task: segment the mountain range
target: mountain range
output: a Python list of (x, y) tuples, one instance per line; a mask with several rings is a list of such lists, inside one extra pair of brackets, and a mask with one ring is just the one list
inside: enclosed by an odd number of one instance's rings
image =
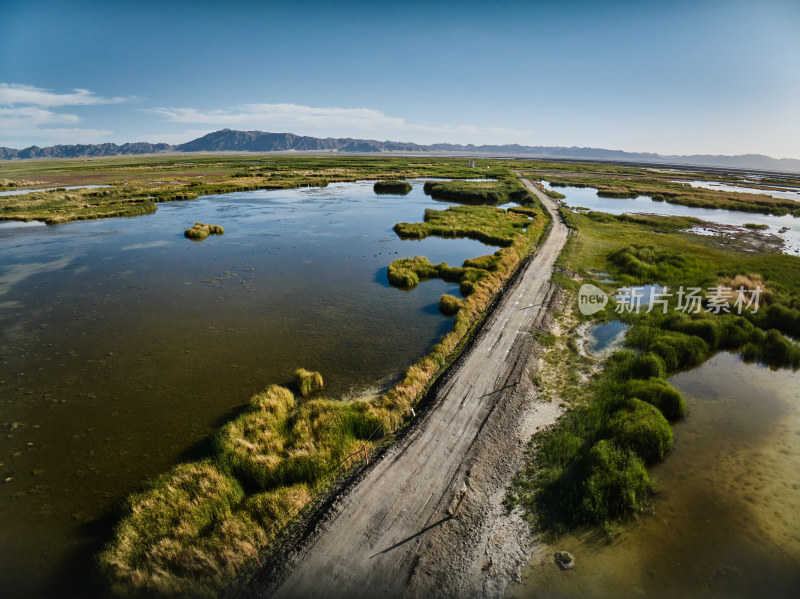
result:
[(40, 158), (70, 158), (181, 152), (211, 152), (240, 151), (253, 152), (296, 151), (300, 152), (319, 151), (350, 153), (431, 153), (574, 159), (751, 169), (790, 172), (800, 172), (800, 159), (778, 159), (759, 154), (733, 155), (670, 155), (581, 147), (502, 145), (479, 145), (441, 144), (423, 145), (414, 143), (345, 138), (320, 138), (284, 133), (223, 129), (179, 145), (139, 142), (120, 145), (112, 143), (80, 145), (58, 145), (42, 148), (34, 146), (19, 150), (0, 146), (0, 160)]

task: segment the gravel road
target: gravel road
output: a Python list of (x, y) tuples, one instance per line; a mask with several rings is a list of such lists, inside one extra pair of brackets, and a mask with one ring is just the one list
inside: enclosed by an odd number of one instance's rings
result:
[(353, 486), (345, 491), (313, 533), (271, 581), (257, 581), (251, 595), (278, 598), (445, 596), (499, 596), (531, 551), (528, 531), (518, 514), (506, 514), (501, 504), (506, 486), (522, 463), (525, 444), (533, 431), (553, 423), (560, 413), (557, 406), (537, 400), (530, 374), (538, 362), (533, 328), (547, 328), (548, 306), (558, 299), (556, 288), (548, 281), (569, 233), (558, 215), (554, 202), (523, 178), (523, 183), (538, 196), (553, 217), (553, 226), (546, 240), (503, 296), (469, 350), (440, 388), (430, 411)]

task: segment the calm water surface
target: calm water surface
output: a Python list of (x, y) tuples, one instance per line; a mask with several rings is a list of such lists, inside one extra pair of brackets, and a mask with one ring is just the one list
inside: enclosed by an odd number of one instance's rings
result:
[(800, 256), (800, 219), (790, 215), (780, 216), (716, 209), (699, 208), (664, 202), (657, 202), (646, 196), (639, 196), (634, 199), (605, 198), (597, 196), (597, 190), (592, 188), (562, 187), (552, 188), (548, 183), (543, 182), (546, 189), (552, 189), (567, 196), (564, 202), (571, 207), (582, 207), (611, 214), (651, 214), (694, 217), (705, 221), (742, 227), (747, 223), (767, 225), (768, 229), (763, 232), (782, 237), (785, 244), (782, 252)]
[[(669, 381), (686, 396), (688, 411), (687, 419), (675, 426), (675, 444), (666, 461), (651, 470), (663, 488), (656, 497), (653, 513), (644, 515), (610, 543), (599, 532), (565, 536), (546, 555), (523, 571), (523, 581), (508, 588), (508, 598), (584, 598), (621, 599), (644, 597), (667, 598), (796, 598), (800, 587), (800, 373), (777, 371), (741, 362), (736, 355), (722, 352), (695, 370), (675, 375)], [(573, 570), (560, 571), (551, 555), (562, 548), (572, 553), (577, 563)]]
[[(394, 258), (417, 255), (453, 264), (497, 249), (469, 239), (400, 241), (391, 229), (397, 221), (420, 221), (426, 207), (444, 207), (423, 194), (420, 181), (408, 196), (375, 196), (371, 183), (337, 184), (321, 189), (243, 192), (160, 205), (155, 215), (48, 226), (5, 222), (0, 229), (0, 427), (0, 534), (0, 592), (4, 597), (83, 596), (93, 590), (91, 558), (108, 536), (116, 504), (146, 479), (204, 451), (208, 435), (269, 383), (288, 383), (296, 366), (322, 371), (330, 396), (359, 395), (387, 386), (452, 327), (452, 320), (438, 314), (438, 298), (445, 292), (458, 294), (458, 286), (433, 279), (408, 292), (388, 286), (386, 269)], [(197, 243), (183, 238), (183, 231), (197, 220), (222, 225), (226, 234)]]

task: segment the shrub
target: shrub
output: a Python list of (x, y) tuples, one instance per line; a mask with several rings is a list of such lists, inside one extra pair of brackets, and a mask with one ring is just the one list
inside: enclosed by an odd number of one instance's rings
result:
[(665, 417), (655, 406), (635, 398), (627, 401), (626, 405), (613, 416), (609, 421), (606, 428), (608, 433), (619, 446), (633, 451), (647, 463), (653, 463), (662, 459), (672, 445), (673, 437), (671, 428)]
[(301, 395), (305, 397), (310, 394), (323, 388), (323, 380), (322, 375), (318, 372), (300, 368), (294, 371), (294, 382)]
[(609, 440), (599, 440), (590, 450), (587, 461), (587, 468), (591, 473), (583, 483), (581, 511), (584, 521), (598, 524), (619, 518), (641, 507), (649, 492), (649, 478), (643, 461), (631, 451), (620, 448)]

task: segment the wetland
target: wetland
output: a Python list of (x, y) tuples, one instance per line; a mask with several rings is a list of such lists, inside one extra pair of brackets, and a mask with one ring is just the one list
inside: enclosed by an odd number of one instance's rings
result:
[[(353, 398), (378, 395), (451, 329), (453, 320), (439, 313), (439, 299), (445, 292), (460, 298), (459, 285), (434, 278), (409, 293), (388, 285), (388, 267), (395, 258), (416, 255), (454, 264), (498, 249), (473, 239), (399, 239), (391, 229), (398, 222), (420, 220), (426, 208), (442, 206), (423, 193), (421, 180), (407, 196), (375, 198), (371, 182), (332, 184), (325, 188), (240, 192), (160, 205), (158, 212), (129, 219), (111, 219), (46, 226), (7, 221), (0, 230), (3, 253), (0, 275), (0, 316), (2, 323), (2, 476), (7, 482), (0, 487), (4, 558), (0, 575), (8, 589), (21, 596), (65, 595), (65, 580), (78, 597), (94, 584), (92, 558), (107, 537), (117, 504), (144, 481), (177, 463), (203, 454), (210, 433), (238, 413), (249, 397), (271, 383), (290, 383), (298, 365), (322, 372), (327, 394)], [(224, 226), (225, 236), (211, 236), (199, 245), (184, 238), (183, 230), (198, 220)]]
[[(0, 258), (0, 426), (0, 475), (3, 561), (0, 576), (11, 596), (83, 596), (104, 591), (94, 561), (120, 519), (122, 500), (154, 480), (149, 492), (132, 496), (128, 508), (182, 477), (215, 483), (224, 502), (276, 515), (265, 527), (285, 524), (290, 507), (311, 500), (306, 487), (283, 487), (277, 494), (248, 496), (206, 460), (215, 451), (250, 483), (270, 487), (273, 473), (240, 461), (240, 449), (214, 433), (247, 436), (237, 428), (272, 411), (278, 421), (292, 411), (328, 410), (349, 419), (405, 381), (418, 393), (474, 324), (480, 313), (545, 227), (535, 206), (506, 204), (522, 198), (504, 161), (481, 173), (491, 181), (424, 181), (475, 175), (458, 160), (282, 158), (266, 161), (203, 157), (190, 165), (168, 158), (105, 161), (67, 168), (58, 160), (14, 166), (32, 184), (54, 186), (36, 193), (19, 190), (1, 199)], [(568, 412), (547, 448), (559, 464), (547, 465), (549, 479), (592, 463), (600, 490), (613, 487), (614, 463), (633, 478), (635, 502), (615, 505), (602, 493), (573, 521), (547, 504), (528, 503), (560, 537), (553, 550), (569, 550), (577, 565), (565, 573), (541, 554), (509, 596), (620, 596), (665, 592), (728, 596), (768, 587), (781, 597), (797, 585), (797, 450), (795, 373), (751, 363), (797, 368), (800, 363), (800, 276), (797, 207), (786, 198), (719, 196), (720, 191), (693, 187), (695, 172), (678, 181), (647, 182), (641, 168), (530, 162), (533, 170), (551, 169), (543, 190), (574, 208), (561, 210), (564, 221), (579, 233), (569, 243), (552, 278), (569, 295), (583, 279), (611, 293), (622, 286), (761, 284), (768, 291), (762, 311), (742, 318), (642, 317), (628, 313), (562, 325), (564, 334), (542, 333), (552, 370), (537, 374), (541, 394), (564, 401)], [(780, 238), (771, 253), (734, 235), (723, 245), (701, 229), (709, 221)], [(214, 223), (220, 232), (194, 244), (183, 233), (195, 223)], [(589, 355), (579, 353), (569, 330), (579, 324), (587, 329)], [(310, 379), (309, 400), (289, 394), (295, 377), (301, 387)], [(687, 553), (689, 561), (671, 563), (675, 552)], [(655, 198), (671, 184), (676, 196)], [(357, 401), (333, 405), (326, 397)], [(98, 219), (49, 226), (40, 223)]]

